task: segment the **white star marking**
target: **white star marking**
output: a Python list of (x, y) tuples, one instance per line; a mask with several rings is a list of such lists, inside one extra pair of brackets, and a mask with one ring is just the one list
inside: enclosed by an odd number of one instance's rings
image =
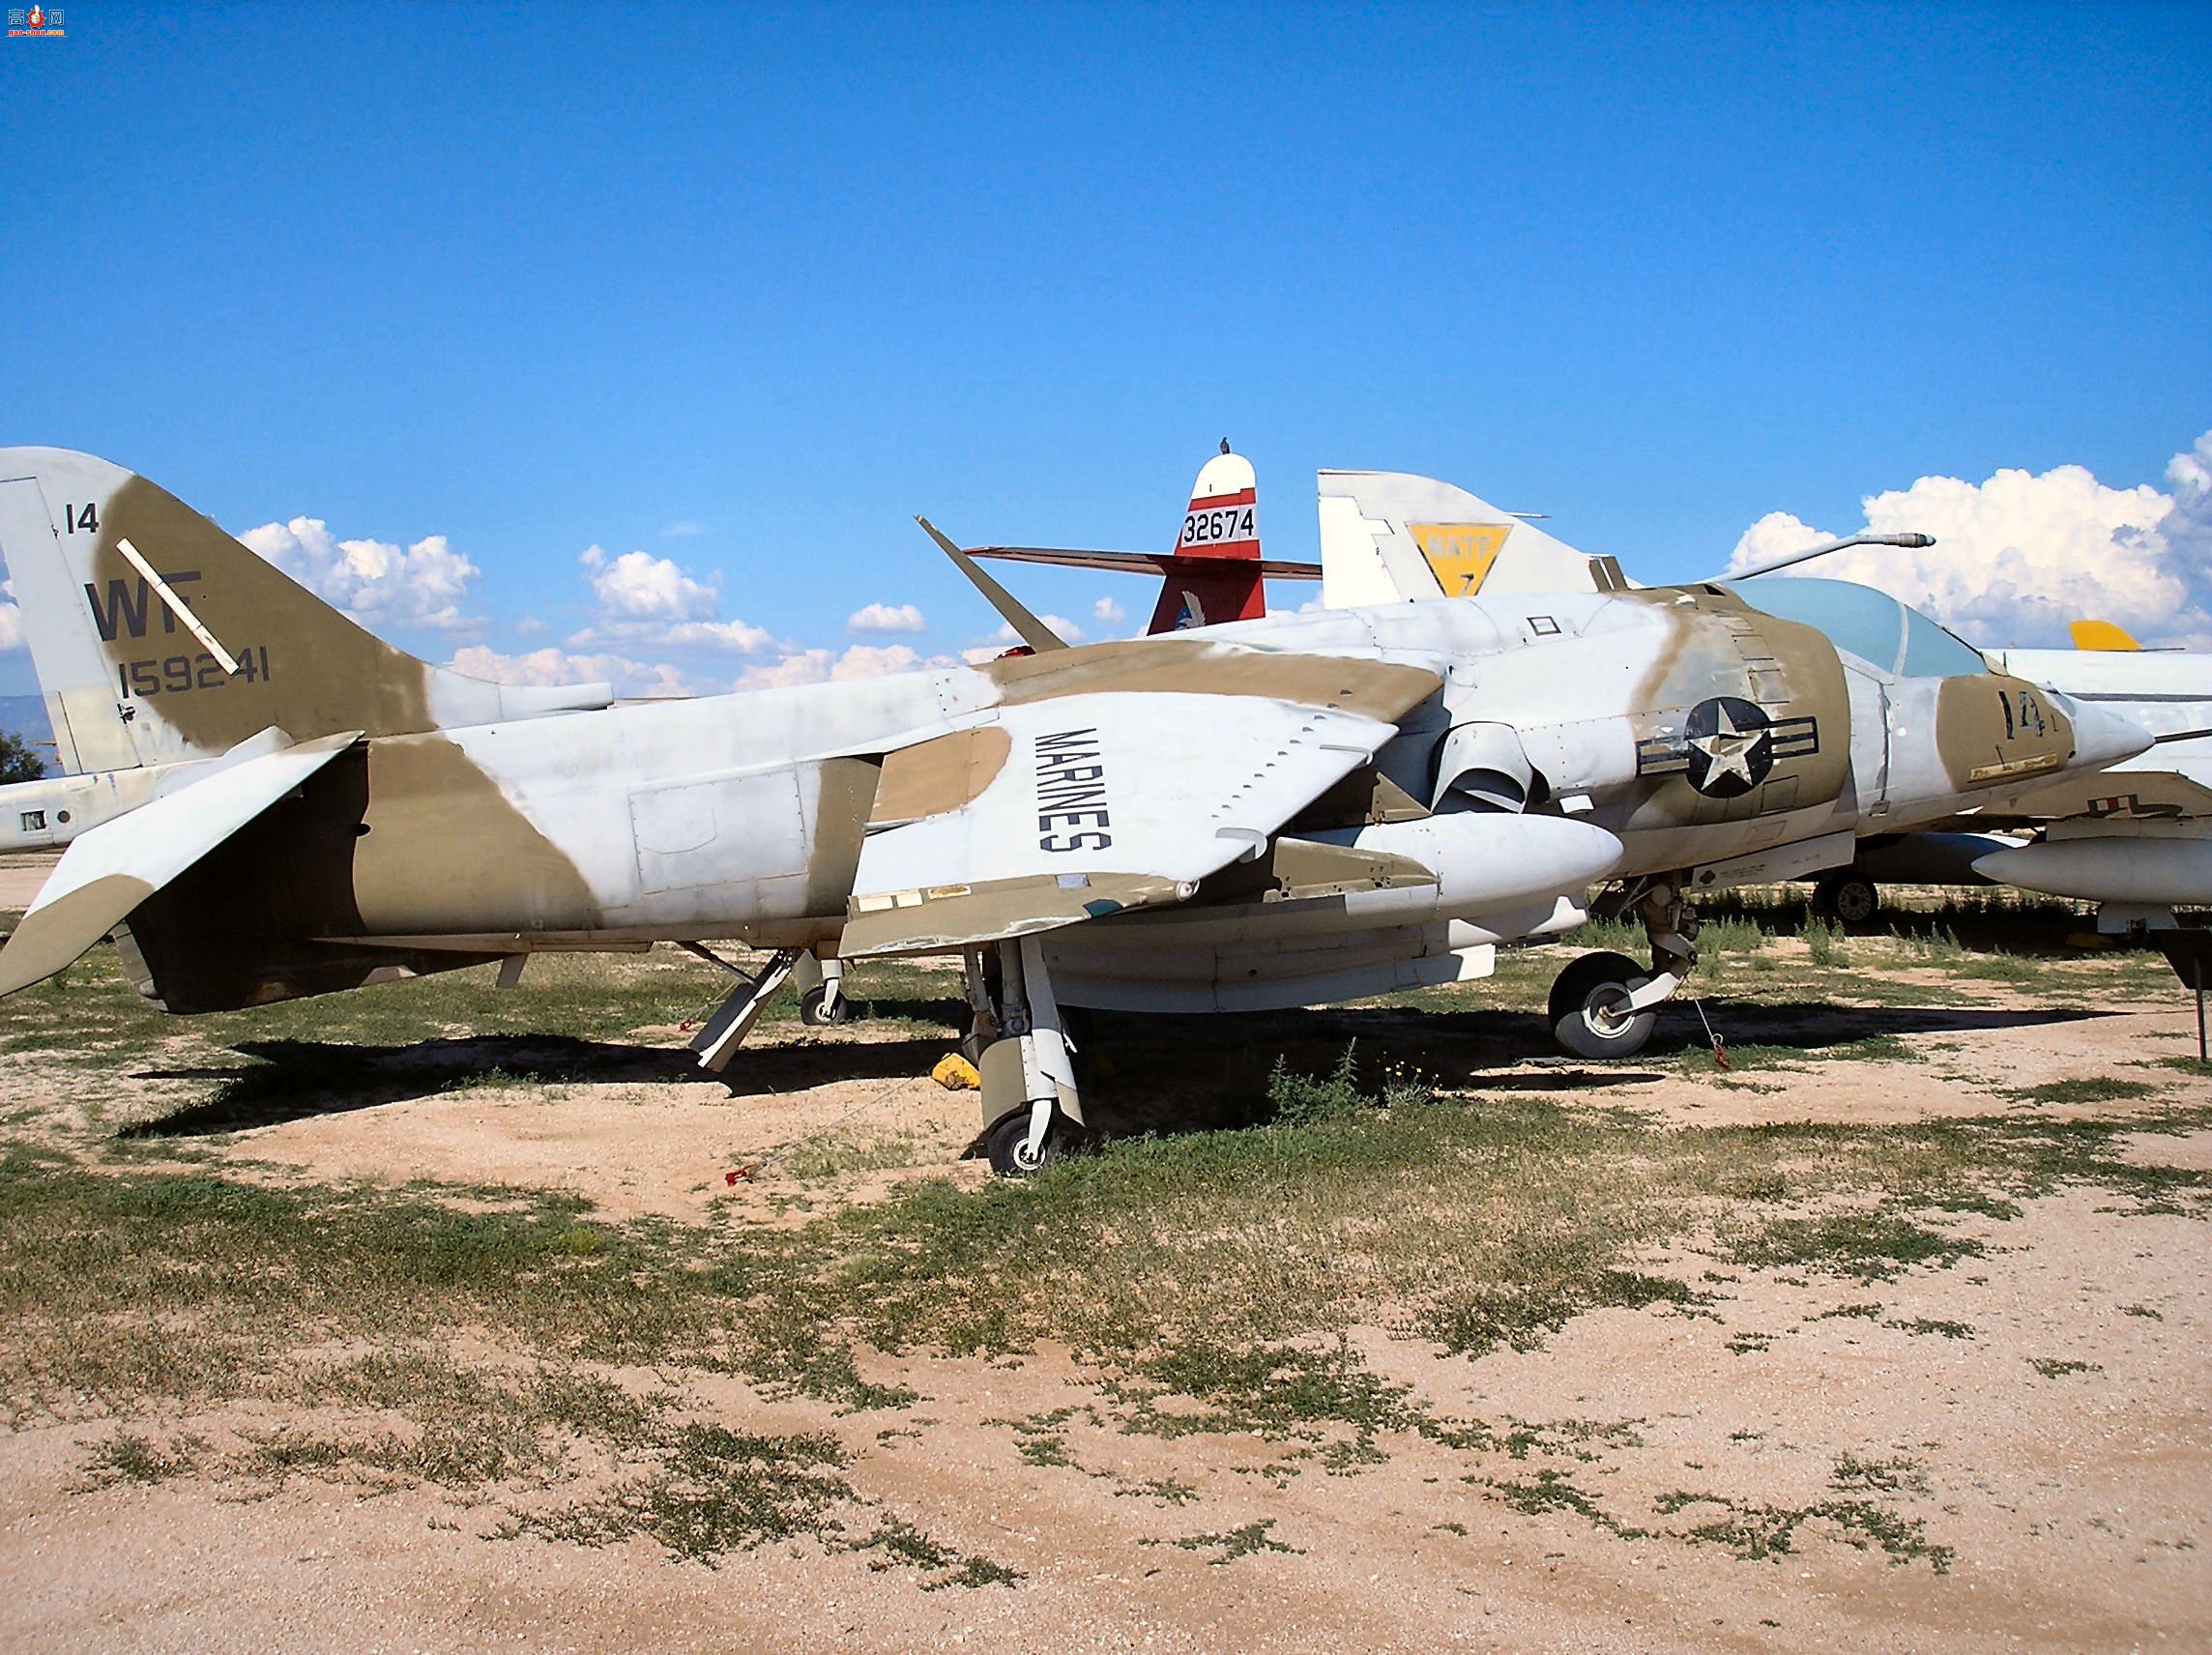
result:
[(1709, 762), (1704, 783), (1708, 788), (1726, 776), (1740, 776), (1747, 788), (1755, 782), (1750, 767), (1750, 755), (1768, 731), (1763, 727), (1748, 732), (1737, 729), (1732, 723), (1724, 706), (1714, 710), (1718, 727), (1713, 735), (1693, 739), (1690, 744), (1707, 756)]

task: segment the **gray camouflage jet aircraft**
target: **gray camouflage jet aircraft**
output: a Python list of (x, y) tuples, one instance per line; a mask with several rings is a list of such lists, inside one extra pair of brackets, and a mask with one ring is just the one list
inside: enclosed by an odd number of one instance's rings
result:
[(1033, 1170), (1083, 1113), (1061, 1007), (1188, 1012), (1310, 1004), (1489, 974), (1498, 944), (1572, 929), (1593, 883), (1624, 880), (1654, 956), (1583, 955), (1556, 980), (1550, 1013), (1562, 1044), (1593, 1057), (1636, 1051), (1695, 961), (1693, 896), (1847, 861), (1853, 835), (1930, 822), (2142, 752), (2151, 738), (2127, 720), (2007, 675), (1915, 613), (1897, 672), (1870, 677), (1812, 626), (1767, 614), (1727, 584), (1502, 593), (1276, 617), (1069, 649), (986, 580), (1036, 653), (970, 666), (692, 700), (613, 705), (606, 686), (546, 690), (486, 684), (422, 662), (375, 639), (163, 490), (103, 460), (59, 450), (0, 450), (0, 537), (67, 775), (0, 792), (4, 815), (69, 847), (0, 957), (0, 995), (42, 981), (109, 935), (137, 992), (176, 1013), (235, 1008), (534, 953), (733, 939), (775, 952), (701, 1033), (702, 1060), (718, 1068), (790, 973), (832, 1005), (843, 960), (939, 953), (964, 959), (993, 1165)]

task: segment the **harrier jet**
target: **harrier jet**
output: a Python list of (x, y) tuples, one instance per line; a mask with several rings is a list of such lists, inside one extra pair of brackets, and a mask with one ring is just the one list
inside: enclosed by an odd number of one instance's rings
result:
[(999, 591), (1034, 653), (894, 677), (670, 702), (610, 706), (606, 689), (516, 690), (430, 666), (375, 639), (151, 481), (80, 452), (0, 450), (0, 537), (68, 776), (9, 789), (0, 808), (66, 829), (69, 849), (0, 956), (0, 995), (44, 979), (109, 936), (136, 991), (176, 1013), (234, 1008), (551, 950), (737, 939), (774, 954), (702, 1031), (701, 1058), (718, 1067), (787, 973), (872, 956), (947, 955), (964, 961), (993, 1165), (1033, 1170), (1083, 1114), (1062, 1006), (1180, 1013), (1309, 1004), (1489, 974), (1499, 944), (1572, 929), (1593, 883), (1624, 882), (1654, 956), (1583, 955), (1558, 976), (1550, 1007), (1558, 1037), (1588, 1054), (1633, 1052), (1693, 965), (1696, 894), (1834, 864), (1871, 822), (1903, 829), (2133, 756), (2151, 738), (2096, 707), (2000, 673), (1927, 619), (1892, 608), (1903, 646), (1879, 673), (1729, 585), (1499, 592), (1237, 622), (1070, 649)]

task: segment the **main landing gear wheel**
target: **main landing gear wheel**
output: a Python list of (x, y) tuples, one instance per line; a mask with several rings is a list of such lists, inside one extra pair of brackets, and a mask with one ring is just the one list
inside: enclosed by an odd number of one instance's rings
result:
[(1033, 1157), (1028, 1147), (1032, 1115), (1028, 1106), (1004, 1115), (988, 1130), (985, 1140), (985, 1155), (994, 1174), (1002, 1176), (1022, 1177), (1033, 1176), (1058, 1159), (1070, 1123), (1055, 1113), (1038, 1151)]
[(1645, 1045), (1656, 1024), (1656, 1009), (1631, 1013), (1623, 1010), (1631, 992), (1650, 980), (1650, 973), (1634, 960), (1618, 953), (1601, 952), (1583, 955), (1566, 967), (1555, 981), (1548, 1000), (1548, 1013), (1557, 1044), (1570, 1055), (1591, 1059), (1618, 1059), (1633, 1056)]
[(1813, 901), (1816, 910), (1850, 929), (1857, 929), (1873, 923), (1879, 911), (1879, 892), (1873, 882), (1854, 872), (1843, 871), (1823, 876), (1816, 885)]
[(800, 1022), (805, 1026), (816, 1027), (846, 1024), (852, 1016), (850, 1002), (840, 994), (834, 1002), (826, 1003), (828, 997), (828, 987), (818, 986), (807, 990), (800, 997), (799, 1009)]

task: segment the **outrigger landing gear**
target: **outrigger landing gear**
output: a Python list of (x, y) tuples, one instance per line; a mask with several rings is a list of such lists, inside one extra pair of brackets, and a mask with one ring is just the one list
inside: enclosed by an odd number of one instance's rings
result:
[(851, 1012), (840, 995), (842, 960), (793, 947), (775, 951), (755, 976), (748, 977), (736, 966), (697, 942), (684, 942), (678, 945), (739, 977), (741, 985), (732, 991), (690, 1042), (702, 1067), (716, 1074), (726, 1068), (738, 1047), (755, 1026), (775, 991), (789, 979), (799, 992), (801, 1022), (812, 1025), (845, 1023)]
[(740, 977), (740, 983), (689, 1042), (703, 1068), (718, 1074), (727, 1066), (736, 1050), (758, 1020), (771, 995), (790, 976), (802, 955), (800, 949), (784, 949), (773, 953), (757, 976), (747, 978), (738, 968), (697, 943), (684, 943), (682, 946)]
[(1698, 929), (1697, 916), (1673, 881), (1657, 880), (1630, 891), (1620, 906), (1632, 910), (1644, 924), (1654, 958), (1648, 973), (1626, 955), (1610, 952), (1588, 953), (1570, 963), (1555, 981), (1548, 1002), (1548, 1015), (1557, 1044), (1570, 1055), (1593, 1059), (1624, 1059), (1642, 1050), (1656, 1026), (1656, 1007), (1677, 993), (1698, 958), (1692, 941)]
[(1083, 1119), (1067, 1040), (1037, 940), (1028, 939), (968, 951), (967, 981), (975, 1025), (970, 1039), (980, 1074), (986, 1152), (994, 1173), (1010, 1176), (1031, 1176), (1049, 1164)]
[(841, 986), (843, 968), (841, 958), (817, 951), (801, 955), (792, 974), (792, 984), (798, 995), (800, 1022), (808, 1026), (843, 1025), (851, 1018), (851, 1004), (842, 996)]

